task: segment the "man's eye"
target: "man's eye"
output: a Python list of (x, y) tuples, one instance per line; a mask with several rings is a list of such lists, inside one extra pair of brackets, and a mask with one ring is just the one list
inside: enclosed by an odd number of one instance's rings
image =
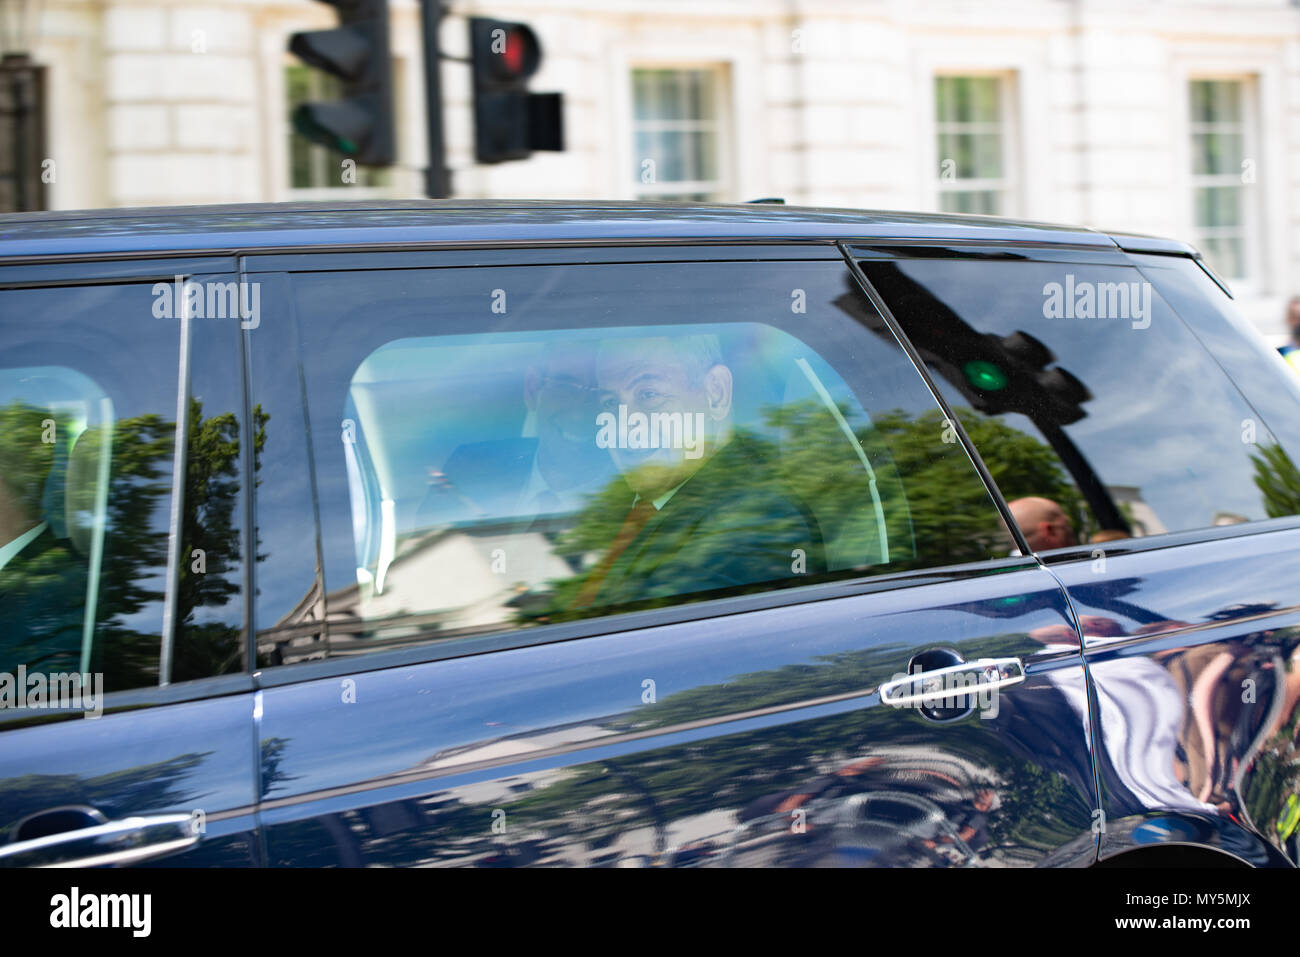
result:
[(651, 403), (663, 400), (665, 398), (664, 394), (653, 390), (641, 390), (638, 394), (639, 400), (644, 403)]

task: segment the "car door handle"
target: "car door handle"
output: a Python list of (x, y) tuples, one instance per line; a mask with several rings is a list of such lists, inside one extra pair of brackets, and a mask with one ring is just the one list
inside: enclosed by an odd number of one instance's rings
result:
[(183, 850), (198, 842), (200, 835), (197, 819), (188, 814), (176, 813), (148, 816), (137, 816), (84, 828), (64, 831), (0, 846), (0, 866), (39, 867), (88, 867), (130, 864)]
[(969, 695), (1018, 684), (1025, 680), (1024, 666), (1020, 658), (984, 658), (940, 668), (917, 671), (906, 676), (883, 683), (879, 690), (881, 703), (899, 706), (929, 704), (948, 698)]

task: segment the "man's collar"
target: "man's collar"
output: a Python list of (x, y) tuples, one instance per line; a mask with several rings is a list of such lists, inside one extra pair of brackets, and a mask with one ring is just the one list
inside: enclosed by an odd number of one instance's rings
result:
[[(656, 511), (662, 510), (669, 500), (680, 490), (689, 483), (696, 479), (698, 487), (698, 476), (705, 472), (714, 461), (722, 456), (743, 455), (745, 451), (744, 444), (733, 435), (728, 437), (727, 441), (718, 446), (699, 468), (680, 483), (652, 501)], [(641, 499), (639, 493), (635, 498), (633, 504), (637, 504)]]
[[(686, 483), (689, 478), (650, 502), (656, 511), (660, 511), (667, 503)], [(635, 507), (641, 501), (641, 497), (638, 493), (635, 498), (633, 504)]]

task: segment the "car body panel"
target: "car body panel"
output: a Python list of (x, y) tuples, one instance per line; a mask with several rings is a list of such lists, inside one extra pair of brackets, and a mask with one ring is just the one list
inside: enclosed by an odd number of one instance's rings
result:
[[(1085, 681), (1077, 649), (1046, 650), (1028, 634), (1039, 628), (1069, 628), (1065, 605), (1051, 577), (1030, 563), (1020, 569), (851, 598), (841, 598), (296, 684), (265, 690), (261, 735), (278, 750), (277, 775), (266, 782), (262, 809), (271, 864), (490, 865), (499, 863), (995, 865), (1092, 862), (1093, 771), (1085, 718), (1070, 707), (1060, 687), (1082, 705)], [(1022, 655), (1029, 679), (996, 698), (995, 715), (942, 723), (878, 702), (878, 684), (906, 670), (911, 655), (934, 644), (956, 647), (968, 660), (991, 655)], [(989, 804), (976, 844), (945, 841), (945, 834), (980, 816), (976, 803)], [(890, 802), (916, 808), (916, 821), (856, 807), (853, 798)], [(1014, 820), (1004, 810), (1030, 808), (1033, 814)]]
[[(1106, 822), (1101, 848), (1101, 858), (1146, 844), (1176, 841), (1215, 846), (1257, 865), (1284, 854), (1298, 864), (1294, 803), (1300, 780), (1295, 741), (1300, 681), (1300, 529), (1293, 528), (1182, 546), (1110, 553), (1103, 545), (1076, 559), (1049, 559), (1049, 568), (1065, 584), (1083, 631), (1090, 674), (1098, 697), (1099, 757)], [(1159, 820), (1180, 820), (1182, 825), (1159, 826)]]
[(23, 820), (58, 807), (90, 807), (112, 822), (138, 816), (177, 814), (191, 816), (199, 830), (197, 843), (186, 849), (141, 863), (168, 866), (250, 866), (261, 862), (255, 807), (257, 768), (254, 762), (254, 693), (248, 692), (144, 708), (105, 711), (100, 717), (72, 717), (23, 727), (19, 720), (0, 724), (0, 831), (12, 840)]

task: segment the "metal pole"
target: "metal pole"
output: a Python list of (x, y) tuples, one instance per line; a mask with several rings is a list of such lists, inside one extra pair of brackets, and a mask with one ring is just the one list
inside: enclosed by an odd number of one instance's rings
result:
[(446, 167), (443, 125), (443, 108), (440, 75), (439, 29), (443, 11), (442, 0), (421, 0), (422, 18), (426, 109), (429, 151), (425, 190), (427, 196), (431, 198), (447, 198), (451, 191), (450, 173)]

